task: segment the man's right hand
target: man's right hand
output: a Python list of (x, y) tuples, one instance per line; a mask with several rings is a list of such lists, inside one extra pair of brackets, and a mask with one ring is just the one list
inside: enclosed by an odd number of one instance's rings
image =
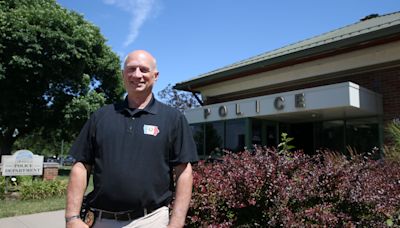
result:
[(90, 227), (86, 224), (80, 219), (76, 219), (72, 220), (66, 223), (66, 228), (88, 228)]

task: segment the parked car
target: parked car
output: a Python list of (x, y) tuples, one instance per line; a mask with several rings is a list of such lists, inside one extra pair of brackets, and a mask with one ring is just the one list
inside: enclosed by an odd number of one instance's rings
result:
[(72, 165), (75, 163), (75, 159), (71, 156), (69, 155), (67, 156), (61, 160), (61, 165), (67, 166), (71, 166)]
[(44, 162), (53, 163), (59, 163), (59, 160), (54, 156), (50, 157), (46, 157), (44, 158)]

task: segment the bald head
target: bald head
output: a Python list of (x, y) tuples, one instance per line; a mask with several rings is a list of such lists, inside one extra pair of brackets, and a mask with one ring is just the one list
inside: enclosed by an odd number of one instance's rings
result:
[(157, 71), (157, 66), (156, 59), (148, 52), (144, 50), (135, 50), (127, 55), (125, 58), (124, 63), (124, 70), (126, 69), (127, 65), (132, 59), (136, 59), (147, 62), (150, 66), (152, 71)]
[[(136, 99), (140, 100), (143, 98), (151, 98), (152, 94), (152, 89), (155, 82), (158, 78), (159, 73), (158, 72), (155, 58), (148, 52), (143, 50), (137, 50), (128, 54), (124, 62), (123, 78), (125, 87), (131, 100)], [(142, 101), (139, 101), (140, 104)]]

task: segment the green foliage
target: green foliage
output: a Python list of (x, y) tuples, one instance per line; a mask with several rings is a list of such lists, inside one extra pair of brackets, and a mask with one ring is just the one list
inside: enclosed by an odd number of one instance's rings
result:
[[(14, 179), (15, 177), (15, 181), (13, 181), (11, 180), (12, 185), (14, 185), (16, 187), (20, 186), (24, 183), (33, 181), (32, 180), (32, 176), (15, 176)], [(11, 179), (13, 178), (8, 178)]]
[(391, 122), (387, 127), (387, 131), (389, 132), (394, 144), (396, 148), (400, 149), (400, 122)]
[(279, 153), (284, 154), (289, 153), (291, 149), (294, 149), (295, 147), (295, 146), (288, 144), (295, 138), (287, 137), (289, 135), (286, 133), (282, 133), (281, 136), (281, 141), (278, 145), (278, 147)]
[[(50, 135), (69, 136), (71, 132), (76, 132), (75, 124), (65, 125), (65, 116), (76, 103), (75, 97), (86, 96), (92, 96), (89, 90), (94, 90), (108, 102), (112, 102), (120, 99), (124, 91), (121, 78), (120, 61), (118, 57), (105, 43), (105, 39), (98, 28), (85, 20), (83, 16), (63, 8), (53, 0), (9, 0), (0, 2), (0, 127), (0, 154), (10, 153), (11, 147), (17, 138), (34, 132), (44, 138)], [(55, 128), (65, 132), (52, 133)], [(71, 117), (69, 121), (74, 121)]]
[(32, 176), (17, 176), (16, 181), (12, 182), (8, 176), (8, 178), (4, 177), (0, 177), (0, 199), (4, 199), (5, 195), (5, 186), (7, 181), (7, 191), (20, 192), (22, 200), (37, 199), (44, 199), (50, 197), (60, 196), (64, 196), (66, 191), (67, 183), (67, 179), (63, 179), (59, 180), (59, 179), (52, 181), (44, 181), (41, 179), (33, 179)]
[(387, 127), (386, 129), (390, 136), (393, 144), (389, 146), (385, 146), (384, 150), (384, 154), (386, 158), (392, 160), (396, 161), (400, 161), (400, 123), (398, 122), (391, 122)]
[(64, 196), (66, 191), (67, 185), (67, 181), (65, 180), (43, 181), (41, 180), (33, 180), (35, 181), (27, 182), (23, 182), (22, 186), (20, 188), (21, 198), (22, 200), (37, 199), (44, 199), (49, 197), (58, 196)]
[(386, 221), (386, 225), (389, 227), (400, 227), (400, 209), (399, 209), (396, 214), (393, 215), (389, 217)]
[(4, 176), (0, 176), (0, 200), (4, 199), (5, 185), (5, 178)]
[(66, 124), (71, 133), (68, 135), (75, 139), (76, 135), (77, 134), (91, 114), (105, 104), (106, 100), (103, 93), (98, 93), (95, 91), (89, 91), (86, 95), (78, 97), (74, 97), (70, 103), (66, 106), (63, 112), (65, 113), (64, 118), (65, 116)]
[(48, 132), (43, 128), (37, 129), (29, 134), (18, 138), (15, 142), (13, 146), (14, 150), (25, 149), (29, 150), (36, 154), (37, 154), (49, 157), (51, 156), (63, 154), (65, 155), (69, 150), (72, 145), (72, 140), (66, 141), (67, 140), (62, 141), (63, 138), (68, 139), (72, 138), (65, 134), (64, 135), (65, 130), (57, 129)]

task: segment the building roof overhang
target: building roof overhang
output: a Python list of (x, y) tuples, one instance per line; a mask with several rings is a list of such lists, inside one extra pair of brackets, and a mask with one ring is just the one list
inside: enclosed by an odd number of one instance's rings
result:
[[(350, 26), (316, 37), (251, 58), (211, 72), (201, 75), (198, 77), (184, 82), (178, 83), (174, 86), (175, 89), (193, 92), (200, 92), (199, 88), (216, 83), (224, 81), (248, 76), (263, 72), (298, 64), (345, 53), (370, 47), (400, 40), (400, 13), (396, 13), (388, 15), (393, 17), (389, 20), (376, 21), (368, 22), (360, 22)], [(360, 27), (361, 23), (368, 23)], [(369, 19), (373, 21), (378, 19)]]

